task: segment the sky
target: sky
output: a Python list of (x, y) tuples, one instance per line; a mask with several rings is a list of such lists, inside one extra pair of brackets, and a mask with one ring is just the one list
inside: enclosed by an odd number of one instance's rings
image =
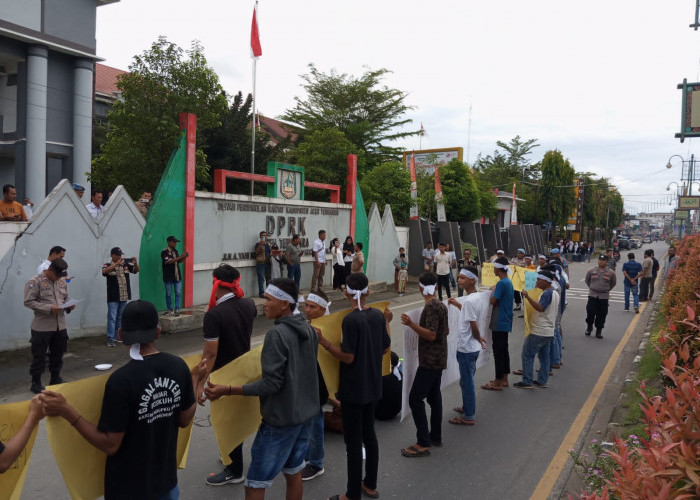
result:
[[(696, 148), (692, 138), (681, 144), (673, 135), (680, 130), (681, 92), (675, 87), (686, 77), (690, 83), (700, 81), (700, 32), (689, 27), (695, 16), (695, 0), (497, 0), (441, 0), (430, 2), (411, 0), (259, 0), (258, 19), (263, 54), (257, 64), (256, 100), (261, 114), (275, 118), (294, 105), (294, 96), (304, 97), (300, 75), (307, 73), (310, 62), (320, 70), (359, 76), (368, 69), (390, 69), (385, 85), (406, 92), (412, 131), (424, 126), (426, 135), (393, 143), (406, 149), (464, 147), (464, 160), (472, 164), (479, 155), (493, 154), (498, 141), (537, 139), (540, 146), (533, 151), (531, 162), (539, 161), (547, 150), (559, 149), (578, 172), (590, 172), (609, 179), (622, 193), (628, 213), (670, 211), (669, 196), (677, 187), (669, 182), (680, 183), (682, 159), (689, 160)], [(186, 49), (194, 39), (202, 43), (208, 62), (229, 94), (253, 92), (249, 38), (254, 0), (122, 0), (97, 9), (97, 54), (108, 65), (127, 70), (133, 56), (144, 52), (161, 34)], [(700, 182), (692, 187), (700, 195)]]

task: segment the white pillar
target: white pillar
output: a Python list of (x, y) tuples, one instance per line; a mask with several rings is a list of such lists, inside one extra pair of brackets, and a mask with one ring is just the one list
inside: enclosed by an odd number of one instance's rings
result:
[(93, 86), (93, 61), (85, 59), (79, 59), (75, 61), (74, 76), (73, 136), (73, 170), (71, 182), (76, 182), (85, 186), (88, 197), (90, 193), (90, 188), (86, 175), (91, 169), (92, 143)]
[(37, 205), (46, 197), (46, 147), (47, 125), (48, 51), (45, 46), (33, 45), (28, 47), (27, 54), (27, 87), (26, 102), (27, 106), (25, 179), (26, 191), (25, 195)]

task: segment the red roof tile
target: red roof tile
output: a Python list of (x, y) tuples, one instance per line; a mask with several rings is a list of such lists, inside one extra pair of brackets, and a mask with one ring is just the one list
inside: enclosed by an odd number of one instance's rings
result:
[(95, 94), (116, 95), (119, 91), (117, 87), (117, 77), (128, 72), (98, 63), (96, 63), (95, 88)]

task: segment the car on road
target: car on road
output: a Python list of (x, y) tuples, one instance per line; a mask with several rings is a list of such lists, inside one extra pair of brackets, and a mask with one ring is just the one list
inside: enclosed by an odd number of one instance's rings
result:
[(643, 244), (651, 244), (652, 242), (652, 238), (648, 236), (647, 236), (643, 238), (642, 241)]
[(618, 245), (619, 249), (623, 250), (625, 249), (629, 249), (631, 248), (629, 239), (624, 238), (620, 238), (618, 241)]
[(630, 244), (630, 248), (633, 249), (641, 248), (642, 244), (642, 243), (639, 239), (633, 238), (632, 238), (629, 240)]

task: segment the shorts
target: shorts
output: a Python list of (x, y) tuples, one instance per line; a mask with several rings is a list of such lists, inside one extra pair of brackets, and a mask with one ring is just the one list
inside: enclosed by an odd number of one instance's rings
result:
[(251, 449), (251, 462), (246, 475), (245, 486), (252, 488), (266, 488), (271, 486), (274, 478), (281, 472), (287, 475), (293, 475), (301, 471), (305, 465), (305, 458), (307, 453), (311, 419), (298, 425), (278, 427), (270, 426), (264, 422), (260, 425)]

